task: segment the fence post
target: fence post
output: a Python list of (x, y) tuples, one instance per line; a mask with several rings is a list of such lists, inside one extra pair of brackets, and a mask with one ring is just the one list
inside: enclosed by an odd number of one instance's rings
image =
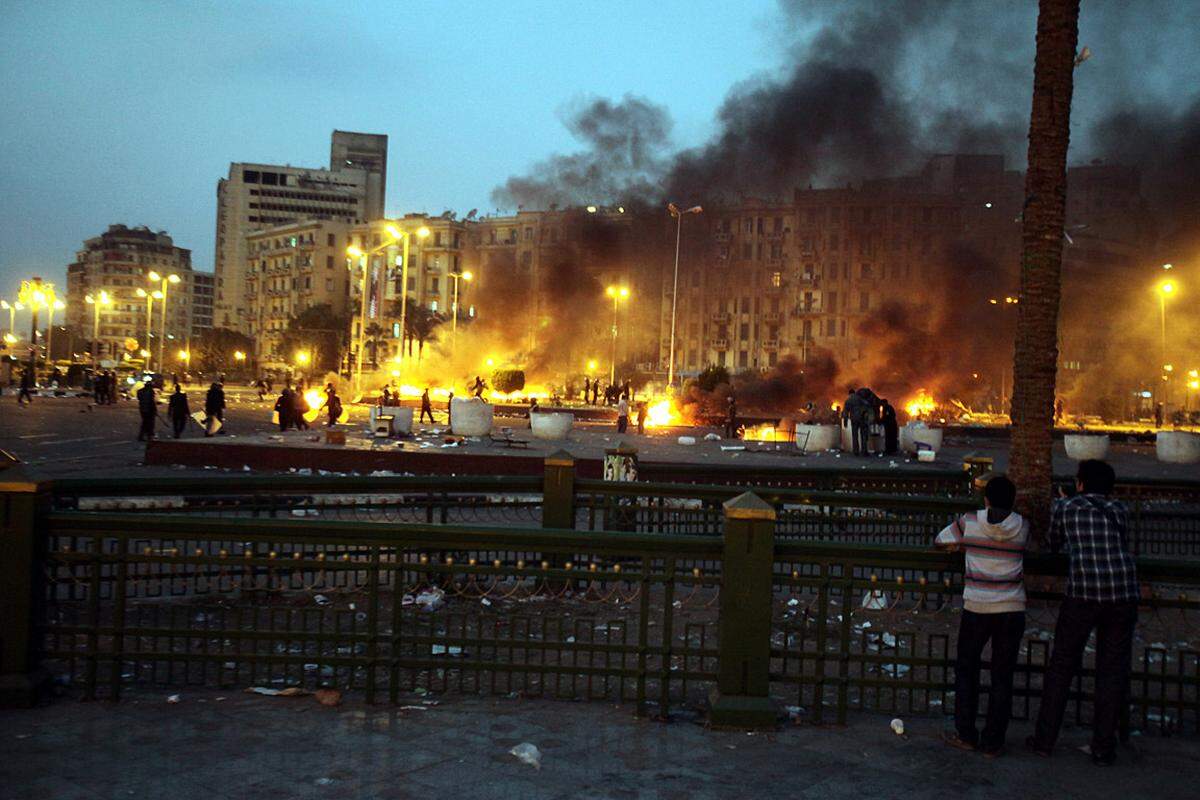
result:
[(46, 533), (44, 517), (48, 504), (47, 486), (30, 478), (22, 467), (12, 467), (0, 473), (0, 707), (28, 707), (34, 704), (49, 675), (39, 665), (36, 616), (43, 604), (42, 542), (37, 539)]
[(575, 529), (575, 504), (574, 500), (575, 458), (566, 450), (559, 450), (546, 457), (544, 461), (544, 474), (542, 520), (542, 527)]
[(717, 686), (710, 695), (710, 722), (716, 727), (759, 728), (776, 726), (777, 715), (769, 695), (770, 641), (772, 615), (775, 509), (754, 494), (747, 492), (725, 502), (722, 574), (719, 608), (719, 658)]

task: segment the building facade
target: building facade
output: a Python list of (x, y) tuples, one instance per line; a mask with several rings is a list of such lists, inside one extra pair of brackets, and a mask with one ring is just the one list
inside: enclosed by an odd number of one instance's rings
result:
[(215, 244), (216, 296), (214, 325), (249, 333), (252, 319), (246, 300), (247, 282), (245, 267), (250, 261), (246, 236), (256, 231), (306, 220), (319, 220), (352, 223), (382, 218), (385, 203), (387, 136), (334, 131), (331, 140), (331, 163), (328, 169), (242, 163), (231, 163), (228, 176), (218, 181)]
[(256, 360), (265, 369), (287, 369), (293, 355), (281, 350), (282, 339), (291, 319), (311, 307), (328, 304), (333, 317), (346, 315), (349, 301), (349, 279), (346, 261), (346, 252), (351, 224), (345, 221), (309, 220), (269, 228), (247, 234), (245, 242), (248, 257), (241, 270), (245, 276), (246, 333), (254, 339)]
[(215, 298), (215, 274), (195, 271), (192, 273), (193, 281), (191, 312), (191, 334), (193, 338), (198, 337), (204, 331), (213, 327), (214, 302)]
[[(210, 285), (213, 276), (192, 271), (191, 250), (177, 247), (166, 231), (154, 231), (144, 226), (133, 228), (112, 224), (104, 234), (87, 240), (67, 269), (67, 322), (85, 343), (96, 339), (99, 359), (117, 362), (144, 358), (143, 351), (149, 351), (157, 368), (160, 336), (164, 326), (162, 301), (152, 299), (152, 293), (161, 288), (161, 281), (149, 278), (152, 271), (162, 277), (177, 276), (178, 282), (167, 283), (164, 357), (170, 367), (180, 348), (184, 350), (198, 320), (203, 324), (203, 313), (196, 315), (194, 299), (198, 282), (202, 292), (206, 280)], [(97, 326), (96, 307), (85, 300), (89, 294), (97, 298), (103, 290), (112, 299), (111, 305), (100, 306)], [(151, 297), (138, 296), (138, 289)]]

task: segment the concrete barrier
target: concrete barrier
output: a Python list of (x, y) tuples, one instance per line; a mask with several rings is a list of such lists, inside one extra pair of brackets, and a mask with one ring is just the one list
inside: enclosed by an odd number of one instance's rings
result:
[(494, 410), (491, 405), (478, 398), (460, 398), (456, 397), (451, 399), (451, 430), (455, 435), (468, 436), (485, 436), (491, 433)]
[(369, 413), (370, 429), (374, 430), (376, 417), (380, 415), (389, 415), (393, 416), (392, 430), (394, 435), (406, 435), (412, 432), (414, 417), (414, 408), (405, 406), (372, 406)]
[(1183, 431), (1158, 431), (1156, 438), (1156, 454), (1159, 461), (1169, 463), (1190, 464), (1200, 462), (1200, 434)]
[(574, 414), (567, 412), (531, 412), (530, 417), (531, 433), (535, 438), (545, 440), (561, 440), (566, 438), (573, 426)]
[(1110, 442), (1108, 435), (1082, 434), (1064, 434), (1064, 441), (1067, 456), (1073, 460), (1080, 461), (1092, 459), (1101, 460), (1107, 456)]
[(919, 451), (918, 444), (926, 445), (935, 452), (940, 451), (942, 447), (944, 432), (942, 428), (932, 428), (920, 423), (907, 423), (900, 431), (900, 442), (901, 450), (908, 453), (915, 453)]
[(795, 428), (797, 445), (803, 444), (803, 452), (818, 452), (823, 450), (836, 449), (841, 445), (841, 433), (839, 425), (829, 424), (797, 424)]

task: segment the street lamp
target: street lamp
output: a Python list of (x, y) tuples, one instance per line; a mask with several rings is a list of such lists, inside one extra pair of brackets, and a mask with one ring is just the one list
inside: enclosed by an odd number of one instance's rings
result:
[(31, 372), (36, 374), (38, 310), (54, 300), (53, 284), (44, 283), (40, 277), (35, 277), (22, 282), (19, 292), (19, 301), (31, 311), (30, 356), (29, 368)]
[(310, 362), (310, 354), (306, 351), (301, 350), (296, 352), (294, 358), (296, 364), (301, 370)]
[(93, 335), (92, 352), (93, 372), (97, 368), (99, 343), (98, 338), (98, 330), (100, 314), (102, 307), (112, 305), (113, 301), (106, 291), (101, 290), (98, 295), (89, 294), (85, 296), (85, 302), (93, 307)]
[(56, 310), (62, 310), (66, 308), (65, 302), (59, 299), (55, 298), (51, 295), (52, 299), (47, 303), (48, 317), (48, 322), (46, 354), (47, 365), (49, 369), (52, 362), (52, 347), (53, 317)]
[(239, 363), (244, 362), (247, 356), (245, 352), (239, 350), (235, 350), (233, 354), (234, 360)]
[(166, 337), (166, 325), (168, 288), (170, 284), (178, 284), (181, 280), (177, 274), (162, 276), (155, 271), (150, 271), (146, 277), (152, 282), (160, 282), (160, 291), (162, 295), (162, 305), (158, 365), (160, 371), (165, 367), (164, 352)]
[[(367, 312), (367, 293), (368, 257), (393, 245), (398, 240), (402, 241), (401, 312), (401, 357), (403, 358), (403, 342), (406, 314), (407, 286), (410, 232), (400, 230), (395, 224), (388, 224), (385, 229), (393, 239), (366, 252), (354, 245), (349, 245), (346, 250), (348, 257), (348, 266), (352, 268), (354, 259), (358, 259), (361, 268), (360, 289), (360, 318), (355, 371), (355, 391), (360, 391), (363, 352), (365, 348), (365, 328)], [(416, 236), (423, 239), (429, 235), (429, 229), (422, 225), (416, 232)]]
[[(141, 288), (136, 289), (136, 296), (145, 298), (147, 303), (146, 314), (146, 347), (150, 348), (150, 341), (152, 337), (152, 306), (154, 300), (162, 300), (164, 296), (161, 290), (155, 290), (148, 292)], [(145, 365), (146, 370), (149, 371), (150, 365), (148, 361)], [(160, 363), (160, 370), (162, 368)]]
[(15, 334), (15, 313), (20, 310), (24, 310), (24, 305), (20, 302), (16, 302), (11, 304), (6, 300), (0, 300), (0, 309), (9, 311), (10, 317), (9, 334)]
[(622, 286), (610, 286), (606, 288), (606, 293), (613, 301), (612, 346), (612, 351), (610, 369), (610, 386), (615, 382), (615, 363), (617, 355), (618, 315), (618, 305), (620, 301), (629, 299), (630, 293), (628, 287)]
[[(401, 356), (400, 362), (402, 365), (405, 352), (406, 322), (410, 236), (409, 232), (400, 230), (397, 226), (389, 224), (386, 228), (393, 239), (402, 239), (401, 286), (400, 330), (401, 340), (399, 352)], [(422, 225), (415, 232), (419, 239), (424, 239), (431, 233), (427, 226)]]
[(457, 325), (459, 298), (459, 287), (460, 281), (464, 280), (468, 282), (472, 281), (474, 276), (470, 271), (459, 272), (452, 272), (448, 273), (450, 278), (454, 279), (454, 291), (452, 309), (452, 349), (456, 347)]
[[(1171, 280), (1164, 280), (1157, 286), (1160, 300), (1160, 347), (1161, 363), (1165, 365), (1167, 360), (1166, 347), (1166, 321), (1165, 311), (1167, 298), (1174, 295), (1178, 288), (1175, 282)], [(1168, 376), (1164, 375), (1163, 381), (1168, 385), (1164, 388), (1163, 399), (1164, 405), (1169, 398), (1169, 385)]]
[(702, 207), (698, 205), (682, 211), (674, 203), (668, 203), (668, 212), (677, 220), (677, 231), (675, 251), (672, 297), (671, 327), (670, 338), (668, 387), (673, 384), (677, 299), (681, 228), (683, 216), (687, 214), (698, 214), (702, 212)]

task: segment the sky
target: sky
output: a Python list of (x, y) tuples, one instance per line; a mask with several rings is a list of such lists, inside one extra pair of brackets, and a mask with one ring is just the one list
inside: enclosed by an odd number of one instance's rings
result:
[(195, 269), (212, 270), (216, 184), (233, 160), (325, 167), (333, 129), (386, 133), (389, 137), (388, 213), (489, 210), (489, 194), (496, 185), (550, 153), (574, 146), (561, 116), (595, 96), (639, 95), (670, 108), (679, 145), (700, 142), (710, 133), (715, 110), (731, 83), (779, 61), (770, 28), (775, 8), (770, 0), (743, 2), (353, 2), (7, 2), (0, 16), (0, 138), (6, 156), (0, 160), (0, 298), (15, 295), (20, 279), (36, 274), (64, 284), (65, 268), (82, 242), (116, 223), (167, 230), (179, 246), (192, 249)]
[[(6, 0), (0, 10), (0, 199), (0, 298), (12, 298), (21, 279), (35, 274), (60, 283), (81, 242), (118, 223), (169, 231), (178, 246), (192, 249), (195, 269), (212, 270), (216, 184), (234, 161), (326, 167), (333, 129), (388, 134), (387, 214), (494, 211), (493, 191), (513, 176), (560, 178), (563, 167), (601, 165), (606, 176), (617, 154), (645, 130), (660, 131), (633, 172), (656, 180), (690, 152), (700, 186), (708, 190), (730, 164), (735, 184), (755, 171), (787, 187), (817, 179), (838, 154), (858, 166), (841, 177), (912, 166), (891, 156), (892, 150), (999, 149), (1020, 169), (1028, 118), (1036, 0), (686, 0), (552, 0), (288, 2)], [(1196, 0), (1082, 0), (1080, 38), (1095, 54), (1077, 73), (1072, 118), (1072, 157), (1152, 161), (1156, 153), (1192, 153), (1200, 139), (1200, 60), (1193, 56), (1200, 23)], [(643, 127), (590, 145), (573, 137), (568, 125), (597, 114), (608, 120), (641, 119)], [(1179, 190), (1195, 194), (1187, 157), (1171, 156), (1157, 171), (1184, 178)], [(1100, 149), (1092, 132), (1129, 110), (1135, 124), (1111, 125)], [(842, 86), (863, 88), (874, 109), (843, 93)], [(912, 131), (886, 130), (889, 117)], [(840, 109), (826, 120), (810, 109)]]

